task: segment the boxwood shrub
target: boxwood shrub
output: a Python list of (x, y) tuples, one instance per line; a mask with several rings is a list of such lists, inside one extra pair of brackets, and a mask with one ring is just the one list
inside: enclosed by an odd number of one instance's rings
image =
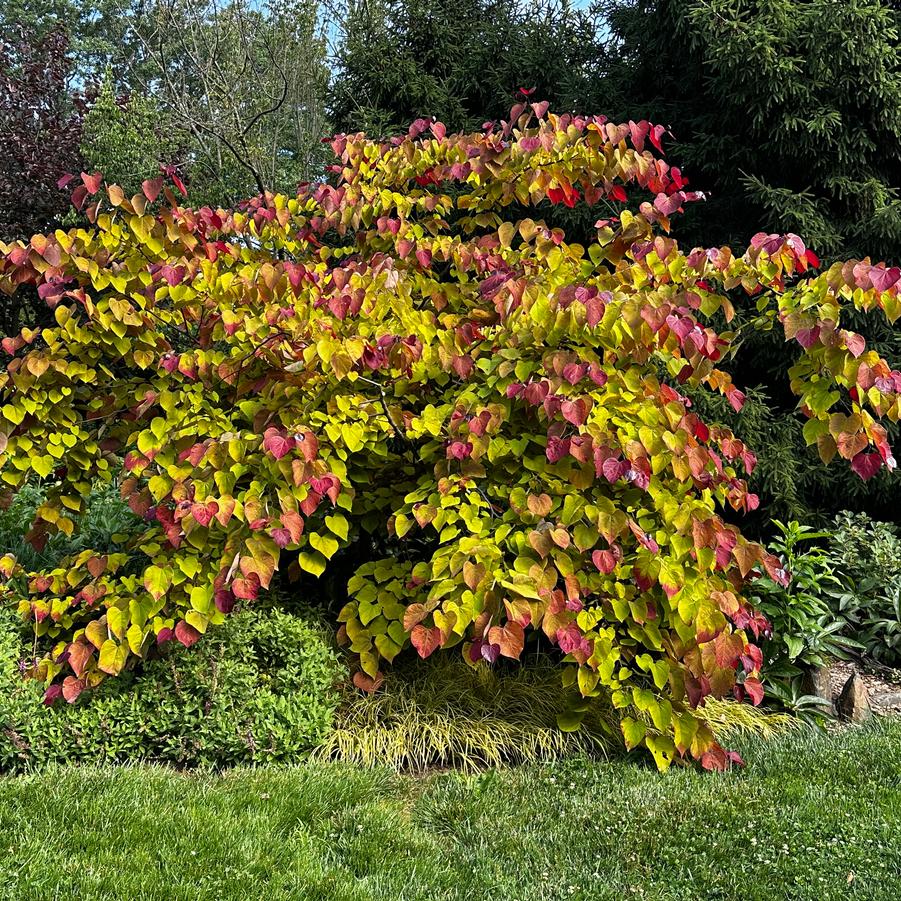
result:
[(0, 770), (17, 771), (54, 763), (151, 760), (182, 766), (222, 765), (298, 758), (320, 742), (329, 731), (339, 698), (343, 670), (328, 630), (308, 614), (298, 615), (275, 607), (258, 608), (237, 612), (205, 641), (190, 649), (178, 647), (111, 682), (103, 692), (87, 694), (72, 705), (42, 706), (40, 685), (20, 677), (19, 660), (28, 652), (17, 617), (7, 609), (0, 609)]

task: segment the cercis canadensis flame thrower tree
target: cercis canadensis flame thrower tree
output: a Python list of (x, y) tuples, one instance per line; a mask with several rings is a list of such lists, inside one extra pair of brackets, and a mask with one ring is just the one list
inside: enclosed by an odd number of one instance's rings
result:
[[(693, 199), (680, 172), (661, 159), (661, 126), (548, 114), (545, 104), (520, 104), (500, 126), (469, 135), (447, 135), (441, 123), (419, 120), (404, 137), (377, 143), (360, 135), (335, 137), (334, 183), (305, 186), (296, 197), (264, 196), (233, 210), (187, 209), (162, 181), (148, 181), (135, 198), (84, 173), (74, 195), (94, 225), (3, 247), (0, 284), (7, 295), (32, 285), (55, 311), (55, 326), (5, 338), (6, 370), (0, 377), (0, 466), (12, 492), (36, 474), (48, 489), (30, 534), (38, 544), (55, 531), (71, 534), (93, 484), (114, 480), (146, 525), (123, 554), (84, 551), (53, 571), (25, 574), (10, 556), (1, 561), (6, 584), (44, 648), (30, 672), (68, 702), (173, 638), (189, 646), (241, 601), (253, 601), (289, 559), (318, 577), (337, 553), (365, 532), (383, 536), (392, 556), (361, 564), (349, 581), (339, 634), (356, 657), (358, 686), (377, 687), (383, 666), (411, 644), (422, 657), (456, 644), (469, 662), (519, 657), (532, 632), (558, 647), (575, 700), (560, 724), (575, 729), (589, 698), (604, 692), (621, 711), (626, 744), (647, 746), (660, 766), (691, 757), (721, 769), (731, 760), (695, 711), (708, 694), (761, 700), (759, 637), (767, 622), (742, 599), (742, 584), (762, 571), (782, 581), (781, 563), (720, 518), (724, 507), (746, 511), (757, 503), (743, 479), (756, 458), (727, 428), (702, 422), (679, 387), (705, 385), (740, 407), (744, 396), (718, 365), (737, 338), (703, 323), (731, 321), (734, 300), (757, 304), (756, 327), (780, 326), (801, 348), (791, 382), (808, 422), (804, 433), (828, 461), (837, 451), (864, 478), (893, 461), (878, 417), (899, 418), (901, 377), (840, 323), (842, 306), (879, 307), (892, 322), (899, 314), (899, 270), (853, 261), (813, 275), (816, 260), (797, 236), (759, 235), (742, 256), (720, 249), (683, 251), (667, 235), (670, 217)], [(607, 209), (590, 246), (570, 243), (535, 210), (546, 201)]]

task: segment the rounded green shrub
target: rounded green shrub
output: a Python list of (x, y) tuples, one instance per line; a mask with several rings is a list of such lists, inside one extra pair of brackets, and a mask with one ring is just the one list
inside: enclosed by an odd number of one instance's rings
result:
[(0, 610), (0, 770), (15, 771), (52, 763), (151, 760), (182, 766), (221, 765), (290, 759), (304, 754), (322, 741), (330, 729), (339, 698), (342, 667), (327, 629), (312, 618), (276, 608), (238, 611), (206, 641), (189, 650), (178, 648), (111, 683), (108, 690), (52, 710), (40, 705), (41, 687), (20, 677), (18, 662), (28, 651), (21, 638), (21, 624), (10, 610)]

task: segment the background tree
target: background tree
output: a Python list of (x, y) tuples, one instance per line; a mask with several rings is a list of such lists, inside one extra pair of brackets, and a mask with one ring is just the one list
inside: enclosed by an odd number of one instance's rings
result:
[(170, 128), (188, 148), (188, 180), (194, 202), (228, 203), (267, 190), (295, 191), (298, 181), (311, 178), (321, 170), (321, 139), (326, 132), (323, 101), (328, 75), (316, 4), (308, 0), (258, 4), (245, 1), (189, 3), (184, 0), (156, 0), (133, 19), (132, 31), (139, 49), (129, 73), (146, 95), (155, 98)]
[(99, 82), (107, 69), (111, 68), (118, 84), (124, 84), (127, 79), (127, 61), (135, 57), (135, 47), (129, 30), (130, 24), (145, 4), (142, 0), (0, 0), (0, 27), (22, 27), (37, 40), (51, 33), (62, 33), (67, 36), (71, 53), (74, 80), (82, 86)]
[(535, 89), (534, 96), (551, 101), (557, 109), (584, 108), (591, 84), (601, 73), (595, 16), (563, 0), (370, 0), (348, 0), (343, 16), (343, 30), (336, 51), (336, 73), (330, 95), (335, 125), (339, 130), (385, 133), (403, 128), (419, 116), (436, 116), (452, 128), (477, 128), (487, 119), (501, 119), (509, 112), (510, 99), (520, 87)]
[(683, 223), (682, 235), (700, 243), (725, 234), (741, 245), (758, 229), (799, 232), (824, 257), (873, 255), (874, 260), (901, 261), (901, 45), (897, 4), (882, 0), (609, 0), (598, 5), (612, 30), (604, 86), (610, 113), (638, 117), (646, 114), (663, 123), (678, 123), (673, 152), (691, 175), (694, 187), (712, 192), (709, 201)]
[(130, 195), (139, 191), (142, 182), (157, 175), (160, 164), (184, 164), (189, 150), (189, 135), (173, 128), (155, 96), (138, 93), (127, 93), (117, 90), (112, 70), (107, 70), (106, 77), (84, 120), (82, 152), (89, 169), (93, 171), (100, 171), (111, 181), (121, 185)]
[(71, 68), (66, 36), (58, 31), (36, 39), (23, 29), (0, 33), (0, 145), (3, 149), (0, 159), (0, 238), (8, 240), (27, 236), (51, 225), (69, 209), (69, 197), (56, 186), (60, 176), (78, 166), (82, 118), (81, 103), (67, 91)]
[[(0, 241), (26, 238), (36, 232), (56, 227), (70, 208), (69, 196), (56, 183), (64, 173), (78, 169), (81, 162), (79, 151), (83, 110), (81, 98), (70, 93), (68, 83), (72, 70), (66, 35), (60, 32), (50, 32), (38, 38), (24, 29), (7, 27), (0, 30), (0, 194)], [(15, 334), (26, 321), (41, 324), (49, 315), (45, 304), (37, 303), (34, 291), (27, 291), (0, 306), (0, 329), (4, 335)]]

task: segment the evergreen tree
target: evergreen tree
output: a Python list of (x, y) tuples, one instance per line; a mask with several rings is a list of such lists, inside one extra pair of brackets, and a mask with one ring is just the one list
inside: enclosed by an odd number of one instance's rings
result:
[(404, 129), (417, 117), (433, 115), (452, 129), (478, 128), (484, 121), (505, 118), (518, 88), (534, 89), (534, 99), (550, 100), (554, 109), (584, 111), (602, 69), (595, 17), (563, 0), (349, 0), (337, 55), (337, 73), (330, 93), (333, 116), (338, 129), (382, 134)]
[(884, 0), (610, 0), (597, 8), (608, 17), (612, 35), (605, 85), (613, 114), (678, 124), (674, 152), (692, 177), (693, 188), (710, 191), (709, 201), (688, 220), (683, 235), (704, 244), (725, 234), (740, 245), (758, 230), (798, 232), (825, 259), (871, 254), (875, 260), (901, 261), (901, 32), (897, 3)]
[[(672, 157), (683, 165), (693, 188), (709, 192), (707, 203), (694, 205), (676, 226), (676, 235), (685, 242), (708, 245), (727, 235), (733, 246), (744, 246), (756, 231), (797, 232), (827, 261), (872, 253), (874, 259), (901, 264), (901, 51), (898, 4), (880, 0), (610, 0), (594, 7), (610, 25), (601, 111), (621, 117), (676, 124)], [(742, 414), (731, 418), (738, 433), (762, 450), (755, 488), (761, 492), (760, 528), (772, 516), (820, 519), (841, 508), (863, 509), (880, 518), (896, 519), (901, 499), (901, 479), (885, 472), (866, 484), (821, 466), (814, 450), (805, 447), (793, 398), (784, 390), (796, 355), (776, 334), (751, 333), (730, 365), (745, 384), (758, 384)], [(896, 366), (901, 362), (901, 336), (880, 317), (870, 316), (867, 325), (871, 345)], [(848, 326), (863, 331), (862, 315), (849, 317)], [(754, 315), (746, 301), (739, 319)]]

